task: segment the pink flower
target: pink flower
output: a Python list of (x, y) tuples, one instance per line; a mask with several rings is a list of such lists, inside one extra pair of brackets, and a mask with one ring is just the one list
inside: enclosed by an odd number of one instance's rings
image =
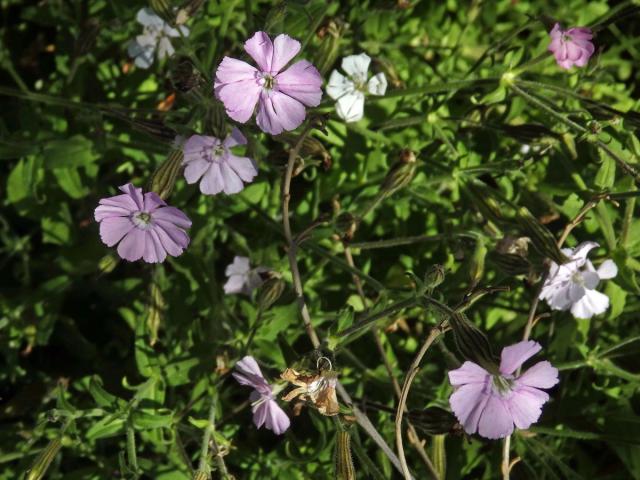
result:
[(185, 178), (190, 185), (200, 180), (200, 191), (204, 194), (214, 195), (223, 191), (227, 194), (234, 194), (240, 192), (244, 187), (244, 183), (250, 183), (258, 172), (256, 167), (252, 160), (246, 157), (237, 156), (230, 152), (231, 147), (247, 144), (247, 140), (239, 130), (234, 128), (230, 135), (223, 141), (215, 137), (194, 135), (187, 140), (183, 148), (184, 156), (183, 163), (186, 167), (184, 173)]
[(525, 361), (542, 349), (536, 341), (523, 341), (502, 350), (499, 374), (492, 374), (473, 362), (467, 361), (459, 368), (449, 372), (450, 383), (455, 389), (449, 400), (453, 412), (468, 434), (480, 433), (478, 435), (491, 439), (503, 438), (513, 433), (514, 425), (520, 429), (526, 429), (540, 418), (542, 405), (549, 399), (548, 394), (540, 389), (552, 388), (558, 381), (558, 370), (547, 361), (539, 362), (517, 377), (515, 373)]
[(568, 69), (574, 66), (582, 67), (586, 65), (596, 49), (591, 40), (593, 36), (590, 28), (580, 27), (575, 27), (568, 30), (562, 30), (559, 23), (556, 23), (550, 33), (551, 41), (548, 48), (554, 55), (557, 63), (561, 68)]
[(276, 402), (272, 393), (272, 389), (265, 379), (255, 359), (251, 356), (246, 356), (235, 365), (235, 372), (231, 375), (242, 385), (251, 386), (254, 390), (249, 397), (252, 403), (253, 421), (258, 429), (264, 425), (275, 433), (279, 435), (285, 432), (290, 427), (290, 421), (287, 415)]
[(191, 222), (187, 216), (177, 208), (168, 206), (157, 194), (150, 192), (143, 195), (141, 188), (136, 188), (130, 183), (120, 187), (123, 194), (101, 199), (94, 213), (95, 220), (100, 223), (100, 237), (107, 246), (113, 246), (119, 243), (117, 250), (120, 257), (129, 261), (135, 261), (141, 258), (150, 263), (164, 262), (167, 254), (178, 257), (189, 244), (189, 238), (185, 231), (191, 226)]
[(227, 114), (234, 120), (244, 124), (250, 119), (257, 105), (256, 123), (263, 131), (275, 135), (279, 134), (284, 130), (290, 131), (298, 127), (305, 119), (305, 105), (311, 107), (319, 105), (322, 94), (321, 88), (322, 78), (316, 68), (306, 60), (298, 61), (282, 72), (283, 69), (301, 49), (301, 43), (282, 33), (272, 41), (265, 32), (257, 32), (244, 45), (245, 50), (257, 63), (258, 69), (241, 60), (228, 57), (224, 57), (216, 72), (214, 87), (216, 96), (225, 106)]

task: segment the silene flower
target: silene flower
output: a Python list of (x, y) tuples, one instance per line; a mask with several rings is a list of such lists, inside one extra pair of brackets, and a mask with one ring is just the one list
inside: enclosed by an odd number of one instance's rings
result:
[(551, 40), (548, 49), (555, 57), (557, 63), (561, 68), (568, 69), (574, 66), (581, 67), (585, 66), (595, 51), (595, 47), (592, 41), (593, 34), (589, 28), (583, 27), (576, 27), (565, 30), (561, 28), (559, 23), (556, 23), (550, 33)]
[(306, 116), (305, 107), (314, 107), (320, 104), (322, 78), (317, 70), (310, 62), (303, 60), (298, 61), (285, 70), (285, 66), (298, 54), (301, 48), (301, 43), (285, 34), (280, 34), (272, 41), (265, 32), (256, 32), (244, 45), (245, 50), (257, 64), (256, 68), (243, 61), (225, 56), (217, 69), (214, 87), (216, 97), (224, 104), (227, 114), (235, 121), (245, 123), (250, 119), (257, 107), (256, 122), (262, 130), (273, 135), (292, 130), (301, 125)]
[(191, 221), (181, 210), (167, 205), (156, 193), (150, 192), (143, 195), (141, 188), (136, 188), (130, 183), (120, 187), (123, 194), (101, 199), (94, 215), (96, 221), (100, 223), (100, 235), (103, 242), (110, 247), (118, 244), (117, 251), (121, 258), (130, 261), (135, 261), (141, 258), (150, 263), (163, 262), (167, 255), (179, 256), (188, 245), (190, 240), (185, 230), (191, 226)]
[(250, 396), (250, 400), (252, 403), (253, 421), (257, 428), (264, 426), (278, 435), (282, 434), (290, 427), (290, 421), (287, 415), (277, 403), (272, 392), (272, 388), (265, 379), (255, 359), (251, 356), (246, 356), (236, 364), (235, 369), (232, 375), (241, 385), (249, 386), (254, 389)]
[(326, 91), (328, 95), (336, 101), (336, 113), (347, 122), (356, 122), (363, 118), (365, 94), (381, 96), (385, 94), (387, 87), (387, 81), (384, 73), (378, 73), (368, 80), (368, 71), (371, 60), (365, 53), (344, 57), (341, 64), (343, 72), (348, 73), (346, 77), (336, 70), (332, 71)]
[(565, 311), (570, 309), (574, 317), (587, 319), (606, 311), (609, 306), (609, 298), (604, 294), (595, 290), (601, 280), (613, 278), (617, 275), (618, 270), (616, 264), (610, 259), (604, 261), (597, 270), (587, 258), (589, 252), (599, 245), (594, 242), (583, 242), (573, 249), (565, 248), (561, 251), (570, 259), (567, 263), (559, 265), (554, 262), (550, 265), (549, 273), (541, 291), (539, 298), (546, 301), (553, 310)]
[(549, 398), (548, 394), (540, 389), (549, 389), (558, 383), (558, 370), (547, 361), (538, 362), (519, 376), (516, 372), (524, 362), (541, 350), (541, 346), (536, 341), (523, 341), (502, 350), (499, 371), (495, 374), (490, 373), (475, 363), (467, 361), (459, 368), (449, 372), (449, 380), (455, 391), (448, 400), (453, 412), (468, 434), (478, 433), (482, 437), (493, 439), (503, 438), (513, 433), (514, 425), (519, 429), (526, 429), (539, 420), (542, 407)]
[(129, 56), (135, 59), (135, 65), (140, 68), (147, 69), (152, 65), (157, 50), (158, 61), (167, 57), (171, 57), (175, 51), (171, 43), (170, 38), (183, 36), (187, 37), (189, 34), (189, 29), (185, 26), (181, 26), (177, 29), (173, 28), (157, 15), (150, 8), (143, 8), (138, 11), (136, 18), (139, 23), (143, 25), (143, 33), (130, 42), (128, 46), (128, 52)]
[(224, 290), (226, 294), (241, 294), (250, 295), (257, 288), (261, 286), (264, 281), (261, 275), (269, 270), (264, 267), (251, 268), (249, 258), (241, 256), (235, 256), (233, 263), (228, 265), (225, 271), (225, 275), (229, 277), (224, 286)]
[(258, 173), (256, 165), (250, 158), (234, 155), (230, 149), (235, 146), (247, 144), (247, 140), (238, 129), (234, 128), (230, 135), (223, 141), (215, 137), (195, 135), (191, 136), (185, 143), (183, 147), (184, 156), (183, 163), (185, 167), (184, 176), (189, 185), (200, 181), (199, 188), (203, 194), (215, 195), (221, 192), (228, 194), (235, 194), (244, 189), (244, 183), (250, 183)]

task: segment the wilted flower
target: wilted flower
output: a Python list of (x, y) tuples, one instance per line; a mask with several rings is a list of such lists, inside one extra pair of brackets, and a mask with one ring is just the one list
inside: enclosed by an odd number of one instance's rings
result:
[(449, 400), (451, 408), (467, 433), (472, 434), (477, 432), (481, 436), (492, 439), (503, 438), (511, 434), (515, 428), (526, 429), (540, 418), (542, 405), (550, 398), (542, 389), (552, 388), (558, 381), (558, 370), (547, 361), (539, 362), (517, 377), (515, 373), (525, 361), (542, 349), (536, 341), (523, 341), (502, 350), (499, 373), (492, 374), (473, 362), (467, 361), (459, 368), (449, 372), (450, 383), (455, 389)]
[(613, 278), (617, 275), (617, 265), (611, 260), (605, 260), (597, 270), (587, 258), (588, 253), (599, 245), (594, 242), (583, 242), (573, 249), (569, 248), (562, 249), (563, 253), (570, 259), (567, 263), (559, 265), (552, 261), (548, 276), (541, 291), (539, 299), (546, 300), (552, 309), (564, 311), (570, 309), (575, 318), (590, 318), (606, 311), (609, 306), (609, 299), (606, 295), (595, 290), (601, 280)]
[(276, 402), (273, 395), (271, 386), (266, 381), (255, 359), (251, 356), (246, 356), (235, 365), (235, 372), (231, 375), (242, 385), (249, 386), (255, 389), (250, 396), (250, 400), (252, 403), (253, 421), (258, 429), (264, 425), (278, 435), (283, 433), (290, 427), (290, 421), (287, 415)]
[(183, 147), (184, 155), (183, 163), (186, 167), (184, 173), (185, 178), (190, 185), (200, 180), (200, 191), (205, 194), (215, 195), (223, 191), (227, 194), (234, 194), (240, 192), (244, 187), (243, 182), (250, 183), (258, 172), (254, 163), (250, 158), (234, 155), (230, 149), (237, 145), (245, 145), (248, 141), (238, 129), (234, 128), (230, 135), (223, 141), (215, 137), (194, 135), (189, 138)]
[(229, 278), (223, 287), (226, 294), (237, 294), (241, 293), (250, 295), (254, 289), (258, 288), (264, 281), (260, 274), (269, 271), (264, 267), (251, 268), (249, 258), (235, 255), (233, 263), (226, 266), (225, 275)]
[(550, 33), (551, 41), (549, 45), (548, 50), (554, 54), (557, 63), (561, 68), (568, 69), (574, 66), (582, 67), (586, 65), (596, 49), (591, 40), (593, 36), (592, 32), (589, 28), (581, 27), (576, 27), (566, 30), (562, 30), (559, 23), (556, 23)]
[(355, 122), (363, 118), (364, 101), (366, 92), (374, 95), (381, 96), (385, 94), (387, 86), (387, 81), (384, 73), (378, 73), (367, 81), (369, 64), (372, 59), (364, 53), (348, 56), (342, 59), (342, 69), (348, 74), (347, 78), (335, 69), (332, 73), (326, 90), (328, 95), (336, 101), (336, 113), (347, 122)]
[(175, 51), (170, 41), (170, 37), (189, 36), (189, 29), (185, 26), (180, 26), (179, 30), (171, 27), (160, 17), (148, 8), (143, 8), (138, 11), (136, 18), (139, 23), (143, 25), (143, 34), (139, 35), (128, 44), (128, 52), (129, 56), (135, 59), (135, 64), (139, 67), (144, 69), (148, 68), (152, 65), (156, 51), (159, 60), (172, 56)]
[(241, 60), (228, 57), (224, 57), (217, 70), (214, 87), (217, 98), (223, 102), (227, 113), (232, 119), (244, 124), (250, 119), (257, 105), (256, 123), (264, 131), (274, 135), (297, 128), (305, 119), (305, 105), (311, 107), (319, 105), (322, 94), (321, 87), (322, 79), (316, 68), (309, 62), (305, 60), (298, 61), (282, 72), (285, 67), (301, 49), (301, 44), (285, 34), (280, 34), (272, 41), (265, 32), (257, 32), (244, 45), (245, 50), (257, 63), (258, 69)]
[(117, 250), (120, 257), (129, 261), (135, 261), (141, 258), (150, 263), (164, 262), (167, 254), (178, 257), (189, 244), (189, 237), (185, 232), (191, 225), (189, 218), (177, 208), (168, 206), (156, 193), (150, 192), (143, 195), (141, 188), (136, 188), (130, 183), (120, 187), (123, 194), (101, 199), (95, 211), (95, 220), (100, 223), (100, 237), (107, 246), (113, 246), (119, 243)]

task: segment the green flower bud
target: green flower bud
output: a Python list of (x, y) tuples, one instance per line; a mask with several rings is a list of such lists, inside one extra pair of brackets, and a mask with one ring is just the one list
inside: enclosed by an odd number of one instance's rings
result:
[(436, 435), (432, 439), (431, 452), (431, 456), (433, 464), (435, 469), (438, 473), (439, 478), (446, 478), (446, 458), (445, 439), (445, 435), (440, 434)]
[(60, 450), (62, 445), (60, 436), (50, 442), (38, 455), (34, 461), (26, 476), (26, 480), (39, 480), (43, 479), (51, 463)]
[(491, 373), (498, 373), (497, 361), (492, 351), (490, 343), (485, 334), (479, 329), (461, 312), (455, 312), (449, 318), (449, 323), (453, 332), (454, 339), (457, 349), (464, 359), (471, 361), (479, 365)]
[(352, 240), (355, 234), (357, 227), (357, 219), (350, 213), (346, 212), (341, 214), (336, 218), (335, 223), (335, 227), (337, 232), (344, 241), (348, 241)]
[(566, 263), (567, 259), (558, 246), (552, 233), (532, 215), (530, 211), (522, 206), (517, 213), (517, 221), (531, 240), (534, 247), (540, 254), (550, 258), (558, 264)]
[(338, 431), (336, 435), (336, 439), (334, 456), (335, 468), (335, 478), (338, 480), (356, 480), (356, 473), (351, 453), (350, 440), (350, 435), (348, 431)]
[(449, 411), (439, 407), (434, 406), (419, 410), (410, 410), (407, 415), (408, 421), (409, 419), (416, 429), (428, 435), (438, 435), (451, 433), (457, 431), (458, 422), (454, 415)]
[(406, 149), (401, 152), (399, 160), (393, 165), (385, 178), (381, 187), (381, 193), (386, 196), (388, 196), (400, 189), (408, 185), (412, 180), (415, 174), (416, 162), (416, 158), (415, 153), (410, 150)]
[(268, 310), (281, 296), (286, 286), (286, 284), (279, 274), (272, 273), (272, 277), (268, 279), (259, 287), (257, 295), (257, 301), (259, 308), (263, 311)]
[(211, 480), (211, 476), (209, 472), (207, 472), (200, 470), (198, 470), (194, 473), (193, 480)]
[(183, 156), (182, 150), (172, 150), (165, 161), (160, 165), (153, 175), (150, 183), (149, 190), (156, 193), (161, 199), (166, 200), (170, 195), (175, 185), (176, 181), (179, 176), (182, 164)]
[(331, 19), (327, 24), (318, 31), (318, 36), (322, 37), (322, 41), (315, 57), (313, 63), (321, 74), (324, 76), (334, 64), (340, 52), (340, 41), (344, 32), (344, 29), (342, 25)]

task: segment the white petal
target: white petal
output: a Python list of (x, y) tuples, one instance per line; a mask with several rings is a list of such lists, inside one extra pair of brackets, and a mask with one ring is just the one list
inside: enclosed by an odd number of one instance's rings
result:
[(618, 271), (617, 265), (615, 264), (613, 260), (608, 259), (603, 262), (600, 266), (597, 271), (598, 276), (602, 279), (608, 279), (613, 278), (617, 275)]
[(158, 58), (161, 60), (166, 57), (171, 57), (175, 51), (170, 41), (167, 37), (162, 37), (159, 43), (158, 48)]
[(579, 318), (586, 319), (590, 318), (594, 315), (600, 314), (606, 311), (609, 305), (609, 300), (607, 296), (595, 290), (587, 290), (584, 296), (571, 307), (571, 312), (575, 318)]
[(147, 8), (143, 8), (138, 11), (136, 18), (138, 22), (144, 26), (155, 26), (162, 27), (165, 23), (162, 18), (155, 14), (151, 9)]
[(364, 107), (364, 94), (361, 92), (355, 92), (341, 96), (336, 103), (336, 108), (337, 114), (347, 122), (355, 122), (362, 119)]
[(369, 65), (371, 60), (369, 56), (364, 53), (357, 55), (351, 55), (343, 58), (342, 63), (342, 69), (354, 80), (363, 83), (365, 82), (367, 78)]
[(355, 91), (355, 86), (353, 82), (336, 70), (334, 70), (331, 74), (326, 90), (327, 94), (332, 98), (337, 100), (344, 95)]
[(387, 82), (386, 77), (384, 73), (378, 73), (369, 80), (367, 87), (370, 94), (375, 95), (381, 96), (385, 94), (387, 87)]

